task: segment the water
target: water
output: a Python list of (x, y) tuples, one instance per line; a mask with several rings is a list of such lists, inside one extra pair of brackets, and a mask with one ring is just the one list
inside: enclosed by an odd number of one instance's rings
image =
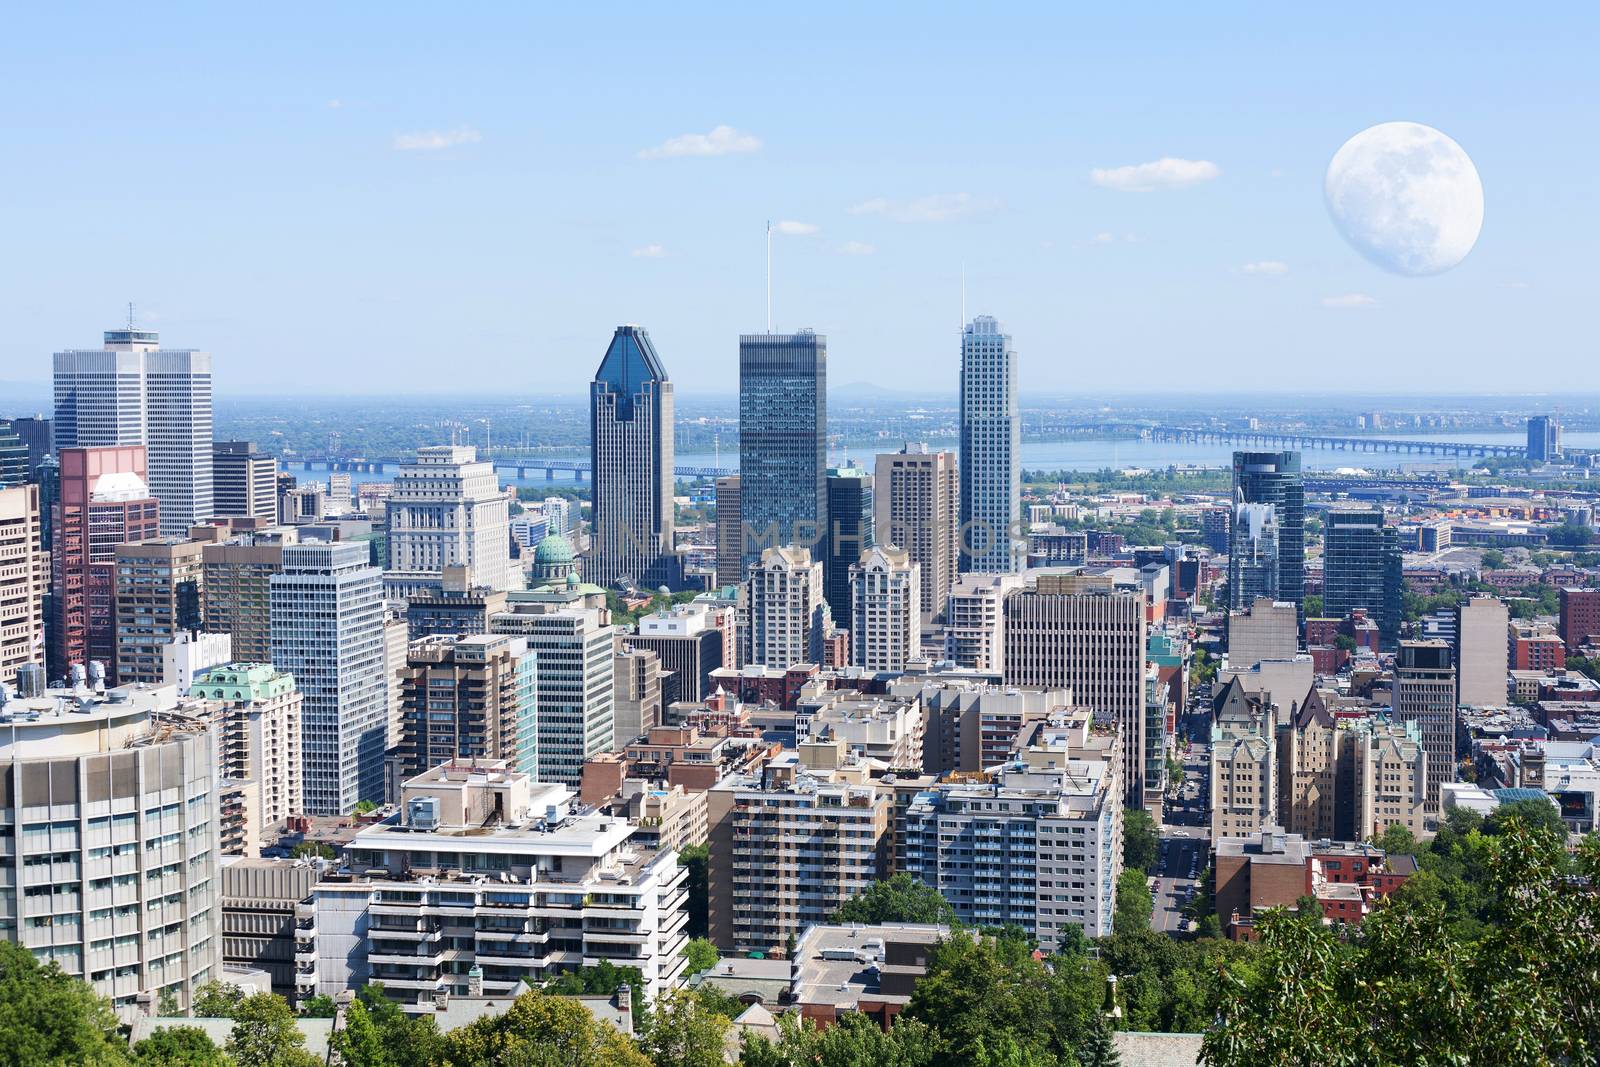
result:
[[(1198, 443), (1157, 442), (1131, 439), (1077, 439), (1068, 441), (1024, 442), (1021, 452), (1023, 469), (1088, 471), (1137, 467), (1157, 470), (1174, 465), (1229, 467), (1236, 446)], [(1370, 471), (1427, 471), (1456, 469), (1472, 461), (1453, 457), (1410, 454), (1312, 450), (1302, 450), (1304, 470), (1321, 472), (1350, 467)], [(1525, 444), (1526, 436), (1518, 432), (1425, 434), (1395, 432), (1396, 439), (1454, 441), (1487, 444)], [(508, 467), (500, 470), (502, 484), (531, 487), (575, 484), (572, 472), (556, 472), (554, 478), (546, 478), (542, 469), (527, 468), (529, 477), (516, 479)], [(868, 445), (830, 450), (830, 465), (843, 465), (847, 459), (870, 469), (876, 451)], [(1600, 432), (1567, 433), (1562, 441), (1566, 447), (1600, 451)], [(713, 468), (719, 458), (712, 453), (679, 453), (675, 460), (679, 467)], [(393, 480), (394, 470), (375, 473), (351, 473), (352, 485)], [(296, 465), (289, 470), (306, 481), (327, 477), (326, 470), (303, 471)], [(737, 471), (737, 455), (725, 449), (720, 458), (730, 474)], [(933, 442), (931, 448), (955, 450), (955, 442)], [(882, 450), (898, 451), (886, 443)]]

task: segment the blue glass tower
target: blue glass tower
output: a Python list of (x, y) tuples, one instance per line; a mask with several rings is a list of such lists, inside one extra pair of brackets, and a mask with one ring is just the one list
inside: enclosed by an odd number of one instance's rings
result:
[(674, 548), (674, 422), (673, 387), (646, 331), (637, 325), (618, 326), (591, 386), (592, 536), (586, 570), (590, 580), (599, 585), (629, 584), (649, 588), (682, 584)]
[(740, 432), (741, 556), (745, 572), (758, 561), (763, 548), (799, 543), (819, 550), (828, 529), (826, 482), (826, 338), (808, 330), (791, 335), (771, 334), (742, 335), (740, 339)]

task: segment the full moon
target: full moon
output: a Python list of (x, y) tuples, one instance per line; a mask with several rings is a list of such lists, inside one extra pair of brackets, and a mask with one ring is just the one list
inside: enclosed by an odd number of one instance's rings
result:
[(1347, 140), (1330, 161), (1325, 178), (1325, 200), (1336, 227), (1355, 249), (1378, 266), (1403, 276), (1437, 275), (1459, 264), (1473, 248), (1482, 227), (1484, 208), (1482, 184), (1470, 158), (1454, 140), (1436, 129), (1413, 122), (1388, 122), (1368, 128)]

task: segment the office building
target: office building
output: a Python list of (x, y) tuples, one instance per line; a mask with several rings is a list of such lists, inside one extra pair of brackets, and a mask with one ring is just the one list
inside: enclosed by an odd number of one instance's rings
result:
[(783, 753), (756, 773), (729, 775), (709, 790), (709, 937), (721, 950), (775, 954), (811, 925), (826, 921), (840, 906), (888, 874), (892, 843), (890, 793), (845, 770), (815, 770), (803, 767), (795, 753)]
[(659, 655), (651, 650), (633, 647), (629, 641), (619, 639), (621, 643), (614, 657), (613, 671), (615, 695), (612, 751), (620, 751), (631, 741), (645, 734), (662, 720), (663, 672)]
[(26, 457), (25, 461), (28, 481), (35, 481), (37, 469), (54, 451), (52, 420), (35, 415), (0, 420), (0, 427), (7, 426), (23, 445)]
[(898, 453), (878, 455), (875, 462), (874, 499), (875, 542), (905, 549), (919, 569), (923, 621), (944, 617), (949, 594), (958, 574), (959, 556), (960, 481), (954, 453), (928, 451), (926, 445), (908, 444)]
[(627, 636), (626, 641), (633, 649), (655, 652), (664, 675), (662, 695), (663, 708), (679, 701), (699, 703), (713, 694), (712, 672), (732, 664), (725, 659), (726, 634), (732, 627), (733, 608), (693, 602), (674, 605), (640, 618), (637, 633)]
[(317, 865), (291, 859), (260, 859), (237, 857), (222, 865), (221, 876), (223, 966), (231, 970), (258, 970), (267, 972), (272, 992), (291, 1000), (295, 994), (295, 922), (297, 905), (309, 897), (320, 874)]
[(1509, 650), (1507, 638), (1510, 620), (1507, 602), (1491, 596), (1476, 596), (1460, 604), (1455, 612), (1456, 632), (1454, 647), (1458, 678), (1458, 699), (1461, 704), (1471, 706), (1502, 706), (1508, 704)]
[(1440, 811), (1440, 785), (1456, 780), (1456, 729), (1457, 707), (1456, 680), (1450, 645), (1442, 641), (1401, 641), (1396, 662), (1393, 696), (1394, 717), (1398, 723), (1416, 723), (1427, 758), (1426, 810), (1433, 815)]
[(278, 520), (277, 459), (258, 450), (253, 441), (214, 442), (212, 450), (213, 516), (225, 518), (253, 518), (274, 525)]
[(430, 1010), (441, 996), (511, 997), (556, 977), (605, 960), (639, 969), (646, 1004), (679, 985), (686, 963), (687, 869), (679, 866), (675, 852), (644, 849), (636, 844), (638, 829), (619, 817), (577, 812), (571, 788), (537, 781), (499, 761), (442, 766), (404, 783), (400, 812), (359, 832), (349, 846), (353, 876), (325, 876), (297, 912), (296, 932), (297, 993), (333, 996), (377, 982), (409, 1012)]
[(716, 542), (717, 547), (715, 581), (720, 588), (738, 584), (743, 578), (742, 545), (742, 524), (740, 479), (738, 475), (718, 477), (715, 482)]
[(57, 649), (53, 657), (57, 670), (98, 662), (113, 670), (115, 662), (115, 559), (117, 546), (159, 536), (159, 505), (145, 481), (145, 449), (141, 446), (98, 448), (65, 447), (60, 450), (60, 495), (55, 508), (51, 562)]
[[(223, 805), (238, 811), (240, 816), (222, 820), (222, 849), (225, 855), (256, 856), (264, 843), (272, 843), (289, 818), (304, 812), (302, 733), (303, 698), (292, 677), (268, 664), (233, 663), (213, 668), (191, 686), (186, 712), (200, 715), (217, 742), (219, 790), (224, 794), (244, 794), (242, 803)], [(205, 706), (194, 712), (196, 701)]]
[(833, 617), (841, 623), (851, 618), (851, 572), (864, 553), (874, 545), (873, 475), (854, 466), (828, 469), (826, 483), (829, 529), (826, 537), (818, 546), (816, 553), (824, 564), (824, 591)]
[(1003, 668), (1004, 626), (1004, 599), (1025, 584), (1022, 575), (970, 574), (960, 576), (949, 592), (945, 617), (943, 657), (959, 668), (999, 675)]
[(304, 698), (302, 714), (304, 803), (307, 814), (345, 815), (363, 800), (381, 802), (384, 798), (383, 760), (388, 743), (388, 694), (385, 675), (382, 572), (370, 565), (367, 546), (352, 542), (293, 544), (282, 549), (282, 571), (270, 577), (271, 664), (293, 676)]
[(676, 588), (681, 582), (679, 562), (674, 550), (674, 388), (646, 331), (637, 325), (618, 326), (590, 388), (592, 495), (591, 543), (585, 569), (588, 580), (608, 588), (621, 583), (650, 590), (664, 584)]
[(40, 548), (40, 516), (38, 487), (33, 484), (0, 488), (0, 685), (15, 686), (18, 670), (31, 664), (43, 671), (46, 651), (46, 598), (50, 590), (50, 556)]
[(1324, 522), (1324, 614), (1341, 619), (1357, 609), (1363, 609), (1377, 621), (1384, 647), (1392, 647), (1399, 636), (1404, 588), (1401, 551), (1396, 528), (1386, 525), (1382, 510), (1335, 510), (1327, 513)]
[(499, 591), (515, 588), (510, 550), (508, 499), (499, 487), (492, 463), (478, 460), (474, 447), (448, 445), (419, 447), (416, 459), (401, 467), (386, 505), (388, 565), (385, 583), (394, 595), (403, 597), (416, 587), (437, 587), (445, 566), (469, 565), (474, 583)]
[(393, 743), (403, 778), (410, 779), (442, 764), (503, 760), (515, 768), (525, 760), (518, 747), (524, 726), (536, 713), (536, 664), (524, 638), (495, 635), (426, 637), (411, 642), (396, 671), (401, 701), (401, 729)]
[(1553, 462), (1561, 459), (1563, 452), (1561, 423), (1553, 416), (1541, 415), (1528, 418), (1526, 426), (1527, 431), (1526, 452), (1529, 461), (1539, 463)]
[(1587, 644), (1600, 644), (1600, 589), (1586, 589), (1574, 587), (1565, 587), (1560, 590), (1559, 611), (1559, 634), (1567, 649), (1575, 652)]
[(1278, 577), (1274, 599), (1294, 602), (1303, 613), (1304, 591), (1304, 491), (1300, 452), (1240, 452), (1233, 454), (1233, 527), (1230, 531), (1230, 588), (1242, 588), (1241, 581), (1235, 580), (1235, 553), (1240, 541), (1237, 504), (1267, 504), (1273, 506), (1277, 533)]
[(865, 551), (850, 569), (851, 612), (850, 616), (851, 664), (870, 671), (903, 672), (909, 663), (922, 658), (921, 639), (919, 572), (905, 550), (890, 546), (878, 546)]
[(293, 529), (280, 528), (235, 534), (225, 541), (204, 545), (202, 557), (202, 584), (205, 630), (229, 635), (232, 643), (232, 659), (236, 662), (254, 663), (271, 662), (271, 578), (282, 571), (284, 546), (299, 542)]
[(1276, 506), (1270, 504), (1242, 503), (1235, 506), (1233, 526), (1230, 536), (1229, 579), (1229, 610), (1243, 610), (1257, 599), (1279, 600), (1280, 560), (1279, 535)]
[(1111, 579), (1077, 574), (1044, 574), (1005, 599), (1003, 679), (1006, 685), (1070, 690), (1078, 704), (1091, 708), (1115, 721), (1123, 741), (1125, 804), (1140, 805), (1144, 794), (1146, 597), (1141, 592), (1115, 588)]
[(979, 316), (963, 329), (960, 378), (960, 571), (1009, 573), (1021, 569), (1020, 519), (1020, 416), (1017, 398), (1017, 357), (1009, 335), (1002, 333), (999, 323), (990, 316)]
[(470, 636), (489, 632), (489, 618), (507, 608), (507, 593), (472, 584), (470, 568), (458, 565), (444, 568), (439, 589), (419, 589), (407, 598), (405, 613), (410, 641), (435, 635)]
[(0, 708), (0, 765), (8, 769), (0, 781), (0, 826), (6, 826), (6, 876), (0, 879), (0, 934), (89, 985), (126, 1021), (143, 1012), (142, 1004), (169, 994), (185, 1010), (198, 986), (221, 977), (219, 882), (219, 814), (213, 748), (205, 736), (187, 732), (153, 733), (152, 716), (171, 707), (177, 695), (170, 689), (79, 687), (8, 699)]
[(182, 633), (202, 630), (203, 621), (203, 541), (172, 538), (162, 538), (117, 546), (114, 557), (115, 609), (115, 678), (119, 684), (161, 684), (164, 679), (164, 649)]
[(8, 420), (0, 419), (0, 489), (23, 485), (30, 481), (31, 469), (28, 463), (28, 448), (21, 438), (12, 428)]
[(822, 663), (824, 641), (834, 626), (823, 592), (823, 569), (820, 561), (814, 563), (807, 548), (796, 546), (767, 548), (749, 573), (748, 584), (750, 604), (750, 664), (785, 669), (797, 663)]
[(1293, 660), (1298, 653), (1298, 635), (1297, 614), (1294, 603), (1259, 597), (1230, 612), (1228, 619), (1228, 662), (1231, 667), (1248, 669), (1264, 661)]
[(1230, 534), (1233, 510), (1231, 507), (1206, 507), (1201, 512), (1202, 537), (1205, 547), (1214, 555), (1221, 556), (1230, 554)]
[(749, 334), (740, 336), (740, 462), (741, 560), (746, 571), (758, 563), (766, 549), (793, 544), (819, 544), (829, 528), (826, 506), (827, 398), (826, 338), (808, 330), (793, 334)]
[(212, 459), (213, 431), (211, 354), (202, 351), (161, 349), (157, 332), (134, 329), (131, 322), (127, 329), (106, 331), (102, 350), (65, 350), (54, 354), (54, 437), (56, 449), (143, 446), (147, 455), (147, 482), (152, 495), (160, 501), (161, 535), (184, 536), (189, 528), (214, 516)]

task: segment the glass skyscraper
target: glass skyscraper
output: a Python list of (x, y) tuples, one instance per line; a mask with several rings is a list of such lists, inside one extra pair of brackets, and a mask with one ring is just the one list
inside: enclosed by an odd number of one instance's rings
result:
[(1398, 641), (1402, 610), (1403, 585), (1402, 554), (1396, 529), (1386, 524), (1382, 510), (1331, 511), (1324, 521), (1324, 615), (1341, 619), (1354, 609), (1365, 609), (1379, 625), (1381, 641), (1390, 648)]
[[(1275, 595), (1277, 599), (1295, 603), (1303, 615), (1304, 591), (1304, 492), (1300, 452), (1241, 452), (1233, 455), (1233, 526), (1230, 531), (1230, 545), (1238, 545), (1245, 533), (1238, 528), (1239, 504), (1269, 504), (1274, 508), (1277, 530), (1278, 576)], [(1230, 552), (1229, 579), (1231, 607), (1245, 608), (1251, 601), (1240, 598), (1247, 583), (1240, 571), (1247, 554)]]
[(1015, 537), (1020, 511), (1020, 420), (1017, 402), (1017, 357), (1009, 336), (1003, 333), (996, 319), (978, 315), (963, 331), (960, 381), (960, 571), (1006, 573), (1020, 570), (1023, 544)]
[(649, 589), (664, 584), (675, 588), (681, 581), (674, 552), (674, 389), (645, 329), (626, 324), (617, 328), (591, 386), (592, 544), (585, 568), (590, 581), (608, 587), (622, 578)]
[(740, 503), (743, 528), (741, 556), (745, 572), (758, 561), (764, 548), (800, 543), (822, 551), (822, 539), (828, 531), (826, 484), (827, 419), (826, 414), (826, 338), (808, 330), (793, 334), (743, 334), (740, 339)]
[(859, 562), (863, 553), (874, 546), (874, 491), (873, 476), (859, 467), (829, 468), (827, 475), (827, 510), (830, 528), (826, 544), (819, 547), (824, 563), (824, 596), (836, 621), (851, 620), (852, 604), (849, 567)]

